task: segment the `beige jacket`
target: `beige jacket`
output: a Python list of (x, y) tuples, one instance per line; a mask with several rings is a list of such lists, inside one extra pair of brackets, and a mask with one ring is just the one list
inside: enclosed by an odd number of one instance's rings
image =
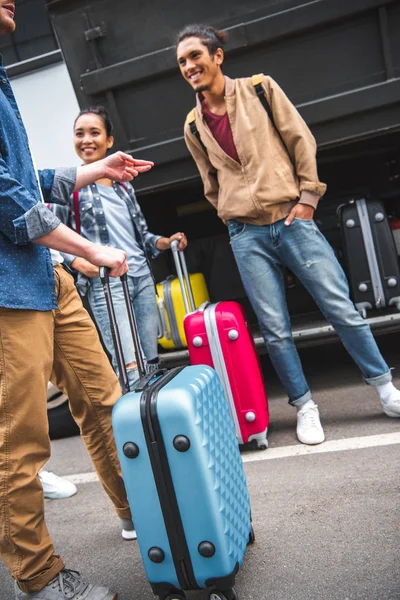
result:
[(263, 86), (277, 126), (286, 145), (286, 149), (256, 94), (251, 78), (230, 79), (226, 76), (225, 100), (234, 141), (241, 164), (228, 156), (217, 143), (203, 117), (199, 97), (195, 108), (196, 125), (202, 141), (207, 149), (207, 154), (195, 136), (191, 133), (187, 118), (184, 129), (185, 141), (198, 167), (204, 186), (205, 196), (218, 212), (218, 216), (223, 220), (236, 219), (256, 225), (270, 224), (286, 217), (299, 198), (301, 191), (306, 190), (315, 195), (315, 207), (327, 186), (319, 181), (316, 163), (316, 142), (305, 122), (279, 86), (271, 77), (263, 76)]

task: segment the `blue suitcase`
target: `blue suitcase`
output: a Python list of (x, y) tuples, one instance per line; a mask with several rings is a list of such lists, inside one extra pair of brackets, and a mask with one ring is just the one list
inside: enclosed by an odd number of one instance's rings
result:
[[(125, 393), (116, 404), (113, 411), (113, 428), (124, 480), (147, 576), (154, 592), (162, 600), (184, 600), (184, 590), (208, 589), (210, 600), (235, 600), (234, 582), (248, 544), (254, 541), (249, 497), (242, 462), (228, 405), (217, 373), (209, 366), (190, 366), (146, 375), (140, 352), (137, 350), (137, 360), (142, 376), (134, 391)], [(113, 313), (107, 278), (101, 271), (117, 352), (122, 387), (126, 391), (127, 381), (122, 354), (118, 350), (118, 330)], [(127, 304), (134, 341), (137, 337), (134, 315)]]

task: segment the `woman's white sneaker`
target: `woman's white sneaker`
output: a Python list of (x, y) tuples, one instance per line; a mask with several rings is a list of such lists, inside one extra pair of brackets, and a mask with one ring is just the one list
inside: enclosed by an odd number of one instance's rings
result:
[(305, 403), (297, 413), (297, 426), (296, 433), (299, 441), (304, 444), (313, 445), (322, 443), (325, 439), (324, 432), (320, 420), (318, 407), (312, 400)]
[(39, 472), (39, 476), (43, 489), (45, 498), (52, 499), (62, 499), (71, 497), (77, 493), (77, 489), (74, 484), (66, 479), (60, 477), (51, 472), (45, 471)]

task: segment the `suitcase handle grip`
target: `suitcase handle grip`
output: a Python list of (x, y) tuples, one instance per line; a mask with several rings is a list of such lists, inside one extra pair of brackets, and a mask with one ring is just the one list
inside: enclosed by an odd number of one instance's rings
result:
[(171, 248), (180, 285), (185, 309), (186, 314), (193, 311), (196, 309), (193, 292), (188, 271), (186, 262), (183, 251), (178, 252), (179, 240), (173, 240), (171, 244)]
[(165, 312), (164, 303), (163, 299), (162, 299), (158, 297), (157, 300), (157, 304), (159, 319), (159, 326), (158, 339), (164, 337), (169, 340), (171, 338), (170, 333), (169, 333), (165, 316)]
[[(111, 293), (109, 280), (110, 276), (110, 269), (107, 267), (100, 267), (100, 277), (104, 290), (107, 308), (109, 316), (112, 336), (115, 349), (119, 373), (119, 378), (123, 394), (127, 393), (130, 389), (127, 373), (118, 326), (116, 320)], [(140, 344), (135, 317), (133, 311), (130, 300), (126, 273), (120, 277), (123, 288), (124, 297), (128, 314), (128, 318), (132, 334), (136, 361), (138, 367), (139, 375), (142, 380), (146, 375), (146, 371), (144, 362), (140, 347)]]

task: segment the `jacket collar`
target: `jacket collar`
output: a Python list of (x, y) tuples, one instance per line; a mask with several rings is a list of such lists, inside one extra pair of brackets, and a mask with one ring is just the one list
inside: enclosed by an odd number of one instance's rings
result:
[[(234, 90), (234, 81), (230, 78), (226, 76), (224, 76), (225, 80), (225, 97), (232, 94)], [(196, 97), (196, 106), (200, 114), (202, 114), (202, 110), (200, 96), (197, 92)]]

